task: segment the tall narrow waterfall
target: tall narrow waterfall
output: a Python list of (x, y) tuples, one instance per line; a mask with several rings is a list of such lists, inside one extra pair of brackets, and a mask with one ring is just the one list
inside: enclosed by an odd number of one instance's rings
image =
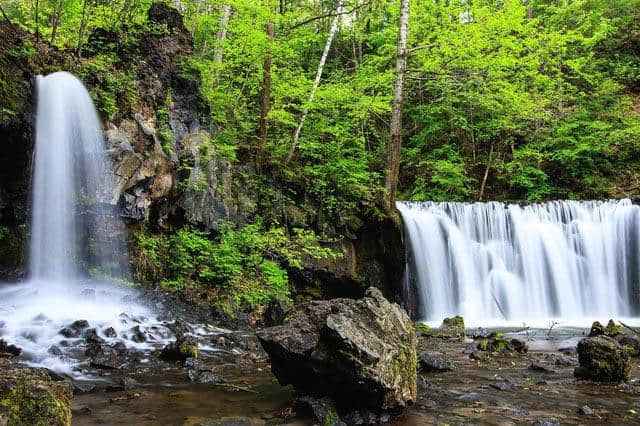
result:
[(83, 84), (71, 74), (61, 72), (37, 79), (38, 101), (32, 183), (32, 218), (29, 281), (19, 284), (0, 285), (0, 337), (22, 348), (24, 361), (78, 376), (82, 374), (85, 337), (96, 333), (99, 338), (108, 343), (123, 342), (126, 346), (151, 347), (138, 336), (142, 333), (159, 344), (165, 334), (154, 319), (152, 310), (137, 301), (140, 294), (130, 287), (118, 285), (109, 277), (122, 278), (124, 243), (124, 227), (113, 205), (113, 169), (106, 152), (100, 123), (93, 104)]
[[(91, 208), (109, 201), (105, 199), (113, 185), (112, 167), (106, 155), (100, 123), (91, 98), (82, 83), (70, 73), (59, 72), (45, 77), (39, 76), (37, 80), (38, 98), (35, 151), (33, 168), (32, 219), (32, 235), (30, 257), (30, 276), (34, 279), (43, 279), (57, 281), (78, 278), (78, 262), (85, 259), (90, 242), (116, 242), (117, 236), (108, 235), (105, 230), (104, 218), (95, 221), (96, 209)], [(94, 266), (107, 267), (109, 253), (96, 249), (99, 258)]]
[(419, 295), (421, 319), (439, 321), (444, 317), (459, 314), (473, 321), (509, 320), (514, 321), (533, 321), (552, 318), (581, 319), (640, 316), (640, 207), (627, 200), (615, 201), (557, 201), (541, 204), (465, 203), (398, 203), (408, 237), (411, 262), (408, 269), (413, 273)]

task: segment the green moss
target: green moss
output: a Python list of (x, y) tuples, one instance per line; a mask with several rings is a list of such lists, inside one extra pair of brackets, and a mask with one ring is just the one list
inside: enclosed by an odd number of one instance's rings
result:
[(620, 325), (616, 325), (614, 321), (610, 319), (605, 329), (605, 335), (608, 336), (613, 337), (621, 334), (621, 327)]
[(192, 358), (197, 359), (199, 355), (199, 351), (197, 343), (193, 342), (185, 342), (179, 345), (179, 350), (182, 355), (186, 358)]
[(70, 389), (62, 383), (52, 382), (37, 372), (29, 370), (9, 370), (3, 372), (0, 381), (5, 383), (0, 388), (0, 406), (7, 412), (6, 421), (8, 426), (28, 425), (41, 426), (66, 426), (71, 424), (71, 413), (69, 405), (71, 394)]
[(429, 326), (423, 323), (416, 323), (415, 322), (414, 327), (417, 333), (420, 334), (427, 336), (431, 335), (434, 331)]

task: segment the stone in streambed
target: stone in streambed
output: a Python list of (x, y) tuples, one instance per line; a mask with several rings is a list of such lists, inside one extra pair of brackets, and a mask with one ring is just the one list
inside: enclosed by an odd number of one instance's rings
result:
[(630, 368), (629, 361), (629, 355), (617, 341), (607, 336), (597, 336), (582, 339), (578, 344), (577, 348), (580, 366), (574, 370), (574, 374), (577, 378), (603, 382), (618, 382), (628, 380)]
[(345, 423), (341, 421), (340, 416), (338, 415), (336, 406), (334, 401), (330, 397), (316, 398), (304, 396), (296, 399), (295, 404), (298, 409), (307, 413), (308, 415), (312, 415), (318, 422), (320, 424), (324, 426), (334, 426), (345, 425)]
[(22, 349), (14, 345), (10, 344), (8, 344), (5, 340), (1, 339), (0, 340), (0, 354), (7, 354), (7, 357), (13, 357), (18, 356), (22, 353)]
[(104, 335), (107, 337), (112, 338), (117, 337), (117, 333), (116, 330), (112, 327), (108, 327), (108, 328), (104, 330)]
[(257, 333), (260, 341), (270, 358), (272, 371), (282, 385), (292, 384), (301, 395), (308, 395), (321, 398), (327, 395), (333, 399), (341, 412), (347, 413), (356, 410), (369, 410), (377, 413), (388, 412), (398, 413), (416, 400), (416, 338), (413, 325), (405, 311), (398, 306), (387, 301), (377, 289), (369, 288), (363, 300), (337, 299), (325, 301), (313, 301), (296, 306), (286, 314), (283, 325), (262, 330)]
[(594, 412), (589, 406), (585, 405), (577, 409), (579, 414), (590, 416), (594, 414)]
[(440, 332), (445, 335), (451, 337), (465, 338), (465, 329), (464, 320), (462, 316), (456, 316), (451, 318), (446, 318), (444, 319), (440, 328)]
[(89, 343), (97, 344), (101, 344), (105, 342), (105, 340), (99, 336), (98, 337), (97, 330), (94, 328), (85, 331), (84, 334), (85, 340)]
[(418, 355), (418, 368), (420, 372), (446, 372), (455, 370), (455, 365), (451, 361), (447, 359), (445, 355), (432, 352), (423, 352)]
[(598, 321), (593, 322), (588, 337), (604, 336), (613, 337), (619, 336), (621, 333), (621, 327), (615, 323), (611, 318), (608, 322), (606, 327), (604, 326)]
[(190, 336), (179, 336), (175, 342), (171, 342), (163, 348), (160, 355), (160, 359), (167, 361), (178, 361), (184, 364), (188, 358), (192, 358), (197, 359), (199, 354), (198, 344), (194, 338)]

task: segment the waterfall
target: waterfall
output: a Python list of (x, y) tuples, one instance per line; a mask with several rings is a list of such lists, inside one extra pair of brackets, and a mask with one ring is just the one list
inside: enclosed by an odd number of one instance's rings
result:
[(550, 319), (570, 320), (639, 317), (640, 313), (640, 207), (627, 199), (618, 201), (556, 201), (545, 203), (508, 204), (496, 202), (480, 203), (432, 202), (421, 203), (399, 202), (397, 206), (403, 217), (412, 262), (408, 269), (417, 283), (420, 317), (428, 321), (438, 321), (445, 317), (459, 314), (474, 322), (538, 322)]
[[(126, 277), (126, 252), (124, 242), (124, 225), (119, 217), (113, 196), (114, 182), (113, 167), (107, 154), (99, 119), (88, 92), (81, 82), (71, 74), (60, 72), (37, 78), (38, 99), (32, 181), (31, 232), (29, 279), (26, 283), (0, 285), (0, 338), (23, 348), (23, 360), (30, 364), (46, 367), (75, 376), (82, 376), (84, 348), (87, 344), (83, 333), (93, 330), (108, 344), (122, 342), (128, 347), (152, 349), (151, 343), (130, 339), (135, 330), (143, 330), (157, 346), (164, 341), (167, 331), (158, 325), (152, 310), (139, 302), (140, 294), (133, 288), (116, 283)], [(88, 325), (77, 333), (64, 333), (75, 320), (84, 320)]]
[[(95, 207), (111, 200), (105, 199), (114, 187), (113, 168), (106, 154), (100, 122), (91, 98), (82, 83), (70, 73), (58, 72), (45, 77), (37, 77), (38, 100), (32, 186), (32, 235), (30, 257), (30, 275), (33, 279), (59, 281), (77, 278), (80, 272), (78, 266), (81, 260), (90, 261), (86, 258), (88, 247), (108, 241), (111, 250), (95, 249), (93, 264), (102, 270), (109, 269), (122, 245), (122, 230), (109, 234), (103, 225), (107, 217), (99, 217)], [(121, 223), (116, 219), (108, 221), (117, 227)]]

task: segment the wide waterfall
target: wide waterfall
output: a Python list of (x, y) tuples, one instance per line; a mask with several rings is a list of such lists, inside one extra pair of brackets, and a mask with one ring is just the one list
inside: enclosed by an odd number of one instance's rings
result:
[[(21, 284), (6, 284), (0, 287), (0, 337), (21, 347), (26, 361), (76, 375), (81, 365), (75, 357), (77, 346), (86, 344), (82, 333), (95, 329), (100, 339), (109, 342), (120, 341), (145, 348), (146, 343), (130, 341), (133, 327), (153, 326), (151, 311), (136, 302), (138, 295), (133, 289), (114, 283), (125, 280), (124, 225), (119, 218), (113, 198), (113, 169), (106, 152), (99, 119), (88, 92), (80, 81), (70, 74), (60, 72), (37, 79), (38, 100), (32, 180), (31, 236), (29, 280)], [(86, 320), (85, 330), (67, 328), (76, 320)]]
[(402, 214), (408, 239), (409, 259), (408, 272), (418, 291), (420, 316), (426, 321), (438, 321), (447, 316), (459, 314), (471, 322), (482, 323), (514, 322), (531, 324), (552, 319), (587, 324), (590, 319), (640, 317), (640, 207), (626, 199), (618, 201), (556, 201), (545, 203), (506, 204), (497, 202), (479, 203), (434, 202), (420, 203), (401, 202), (396, 205)]

